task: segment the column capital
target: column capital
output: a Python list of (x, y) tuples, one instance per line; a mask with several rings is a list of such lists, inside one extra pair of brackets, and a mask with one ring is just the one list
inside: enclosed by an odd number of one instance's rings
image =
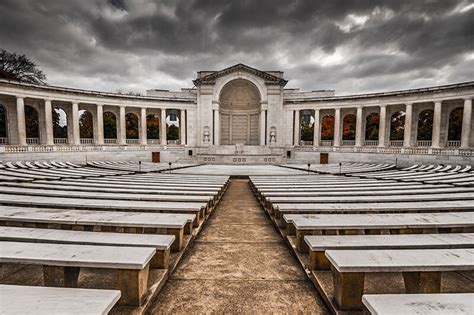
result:
[(474, 97), (472, 96), (468, 97), (464, 97), (463, 100), (466, 101), (472, 101), (472, 100)]
[(358, 105), (354, 107), (357, 109), (363, 109), (364, 106), (362, 105)]
[(15, 95), (16, 99), (22, 99), (26, 98), (26, 95), (22, 94), (17, 94), (19, 95)]
[(54, 100), (51, 98), (43, 98), (43, 101), (46, 102), (51, 102)]
[(405, 102), (405, 105), (407, 106), (411, 106), (415, 103), (411, 102)]
[(377, 106), (381, 107), (379, 108), (385, 107), (385, 108), (389, 106), (388, 104), (381, 104)]

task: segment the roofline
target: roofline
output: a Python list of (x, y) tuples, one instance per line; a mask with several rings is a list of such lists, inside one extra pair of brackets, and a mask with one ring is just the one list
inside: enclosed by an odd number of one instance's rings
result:
[(283, 100), (286, 103), (299, 103), (321, 101), (348, 100), (355, 99), (359, 99), (381, 97), (401, 96), (405, 96), (409, 94), (421, 93), (436, 92), (453, 89), (462, 88), (474, 88), (474, 81), (469, 81), (452, 84), (429, 87), (419, 88), (403, 90), (399, 90), (386, 92), (381, 92), (360, 94), (337, 96), (320, 97), (314, 98), (297, 98), (291, 99), (291, 98)]
[[(108, 97), (126, 99), (135, 99), (151, 101), (183, 102), (195, 103), (195, 98), (172, 98), (158, 97), (148, 96), (128, 95), (116, 93), (81, 89), (64, 87), (49, 85), (34, 84), (11, 80), (0, 79), (0, 85), (4, 84), (41, 90), (57, 92), (78, 94), (103, 97)], [(169, 92), (172, 93), (180, 93), (179, 91), (177, 92)]]

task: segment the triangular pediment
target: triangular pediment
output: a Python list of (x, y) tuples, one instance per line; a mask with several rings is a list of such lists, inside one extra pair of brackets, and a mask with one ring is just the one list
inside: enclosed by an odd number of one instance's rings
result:
[(218, 78), (228, 75), (234, 72), (247, 72), (254, 75), (264, 79), (266, 84), (273, 85), (278, 85), (285, 86), (288, 81), (278, 76), (272, 74), (268, 72), (259, 70), (246, 65), (241, 63), (232, 66), (219, 71), (203, 72), (205, 74), (192, 81), (197, 86), (205, 84), (214, 84)]

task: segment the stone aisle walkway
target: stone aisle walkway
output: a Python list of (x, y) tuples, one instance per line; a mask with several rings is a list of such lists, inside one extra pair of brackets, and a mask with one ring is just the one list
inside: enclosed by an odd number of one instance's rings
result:
[(269, 219), (261, 208), (252, 192), (247, 180), (233, 180), (206, 226), (195, 241), (194, 245), (183, 259), (152, 307), (151, 314), (202, 313), (287, 313), (326, 314), (327, 310), (296, 260), (292, 255), (281, 237), (274, 229)]

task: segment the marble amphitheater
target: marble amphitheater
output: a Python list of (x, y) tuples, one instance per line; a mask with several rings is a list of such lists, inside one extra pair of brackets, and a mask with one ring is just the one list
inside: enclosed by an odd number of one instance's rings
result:
[(474, 144), (472, 103), (474, 82), (368, 94), (339, 96), (332, 90), (302, 91), (288, 87), (282, 71), (263, 71), (241, 64), (218, 71), (199, 71), (192, 87), (180, 91), (148, 90), (145, 96), (73, 89), (0, 80), (0, 314), (199, 314), (203, 313), (300, 314), (474, 314)]

